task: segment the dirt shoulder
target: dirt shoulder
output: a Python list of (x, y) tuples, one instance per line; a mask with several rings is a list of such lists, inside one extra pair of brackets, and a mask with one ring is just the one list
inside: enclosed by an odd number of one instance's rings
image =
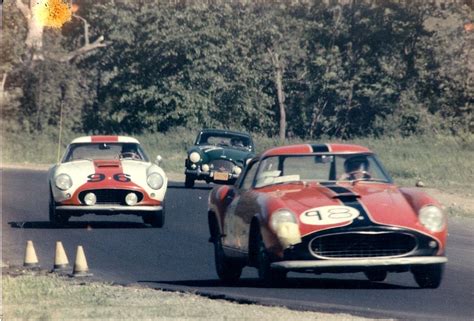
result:
[(447, 207), (458, 207), (474, 215), (474, 195), (468, 192), (465, 194), (456, 193), (447, 191), (442, 191), (437, 189), (431, 188), (425, 188), (424, 191), (429, 194), (440, 202)]

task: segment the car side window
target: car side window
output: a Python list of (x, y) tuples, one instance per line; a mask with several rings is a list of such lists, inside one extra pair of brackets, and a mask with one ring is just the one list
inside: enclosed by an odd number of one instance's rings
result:
[(249, 164), (249, 168), (245, 171), (245, 177), (243, 177), (240, 187), (241, 190), (247, 190), (251, 188), (254, 178), (256, 171), (258, 167), (259, 162), (256, 162)]

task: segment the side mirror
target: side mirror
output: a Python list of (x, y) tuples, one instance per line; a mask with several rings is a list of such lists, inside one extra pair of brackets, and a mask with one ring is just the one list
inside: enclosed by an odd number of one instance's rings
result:
[(162, 156), (161, 155), (157, 155), (155, 162), (157, 165), (161, 165), (160, 164), (162, 160)]

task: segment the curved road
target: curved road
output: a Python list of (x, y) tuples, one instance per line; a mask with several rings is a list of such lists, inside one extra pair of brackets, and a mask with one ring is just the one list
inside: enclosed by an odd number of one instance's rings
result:
[(276, 288), (263, 288), (258, 286), (255, 269), (245, 268), (241, 282), (232, 287), (220, 285), (214, 272), (213, 249), (208, 240), (206, 206), (209, 189), (206, 185), (198, 185), (192, 190), (183, 188), (181, 183), (171, 183), (166, 197), (167, 205), (166, 221), (164, 229), (156, 229), (143, 225), (140, 218), (133, 216), (87, 216), (72, 219), (67, 227), (59, 229), (51, 228), (48, 222), (48, 192), (45, 171), (1, 169), (2, 227), (2, 249), (3, 261), (11, 265), (22, 265), (26, 241), (32, 239), (42, 268), (52, 268), (56, 241), (62, 241), (72, 265), (74, 260), (76, 245), (83, 245), (90, 270), (95, 278), (123, 284), (138, 283), (155, 288), (191, 291), (219, 298), (228, 298), (244, 302), (281, 305), (297, 309), (342, 312), (371, 317), (390, 317), (403, 319), (450, 320), (474, 320), (474, 220), (459, 218), (450, 219), (450, 231), (448, 243), (448, 262), (444, 280), (439, 289), (418, 289), (410, 273), (390, 274), (385, 283), (369, 283), (361, 273), (351, 274), (324, 274), (316, 276), (305, 274), (289, 274), (289, 280), (284, 286)]

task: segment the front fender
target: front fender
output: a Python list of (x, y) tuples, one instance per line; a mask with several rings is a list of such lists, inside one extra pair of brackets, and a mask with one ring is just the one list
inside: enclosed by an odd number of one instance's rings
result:
[(419, 190), (415, 188), (400, 188), (399, 190), (410, 205), (416, 213), (425, 206), (429, 205), (433, 205), (442, 208), (442, 205), (436, 200), (424, 192)]
[[(417, 214), (418, 215), (419, 210), (424, 207), (429, 205), (436, 206), (442, 209), (443, 207), (439, 202), (424, 192), (419, 190), (415, 188), (400, 188), (400, 191), (410, 205)], [(447, 220), (445, 227), (442, 231), (438, 232), (428, 232), (433, 236), (440, 241), (441, 245), (439, 250), (438, 255), (444, 255), (447, 237)]]

